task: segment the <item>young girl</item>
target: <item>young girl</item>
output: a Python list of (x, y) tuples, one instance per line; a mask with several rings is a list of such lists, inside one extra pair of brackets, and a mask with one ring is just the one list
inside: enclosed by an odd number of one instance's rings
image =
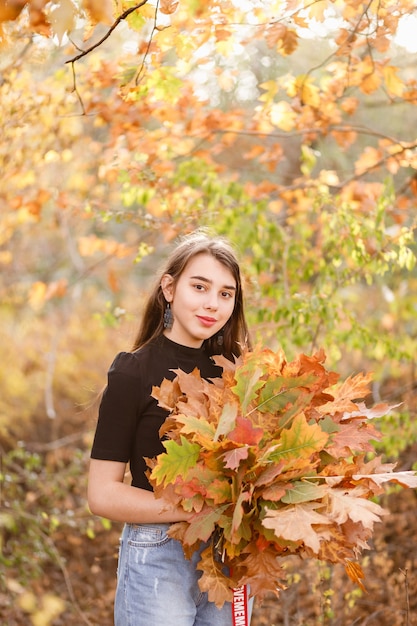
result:
[[(188, 514), (155, 497), (145, 474), (147, 468), (143, 457), (154, 457), (165, 451), (158, 434), (167, 414), (151, 396), (152, 386), (159, 386), (164, 378), (173, 380), (175, 368), (189, 373), (197, 367), (204, 378), (209, 379), (222, 375), (210, 356), (221, 353), (231, 358), (240, 354), (243, 347), (248, 344), (248, 332), (244, 314), (240, 271), (232, 247), (224, 240), (197, 233), (183, 239), (171, 255), (146, 305), (142, 324), (131, 352), (122, 352), (117, 355), (108, 373), (108, 383), (101, 401), (97, 426), (91, 456), (88, 490), (88, 503), (93, 513), (112, 520), (125, 522), (120, 546), (115, 604), (115, 626), (232, 626), (231, 603), (226, 603), (220, 610), (199, 590), (197, 566), (203, 546), (190, 560), (185, 558), (181, 544), (167, 535), (170, 524), (189, 519)], [(131, 485), (124, 482), (126, 463), (130, 463)]]

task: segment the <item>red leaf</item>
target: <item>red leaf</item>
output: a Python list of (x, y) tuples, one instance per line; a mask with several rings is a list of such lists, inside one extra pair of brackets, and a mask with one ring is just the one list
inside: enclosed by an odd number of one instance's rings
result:
[(263, 429), (258, 428), (254, 428), (250, 419), (242, 417), (236, 417), (236, 427), (228, 434), (228, 438), (234, 442), (249, 445), (256, 445), (260, 442), (264, 435)]

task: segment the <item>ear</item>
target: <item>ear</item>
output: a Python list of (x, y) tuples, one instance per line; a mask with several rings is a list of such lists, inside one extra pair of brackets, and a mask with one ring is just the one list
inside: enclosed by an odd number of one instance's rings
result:
[(161, 280), (161, 288), (164, 296), (167, 302), (172, 302), (174, 293), (174, 281), (173, 277), (169, 274), (164, 274)]

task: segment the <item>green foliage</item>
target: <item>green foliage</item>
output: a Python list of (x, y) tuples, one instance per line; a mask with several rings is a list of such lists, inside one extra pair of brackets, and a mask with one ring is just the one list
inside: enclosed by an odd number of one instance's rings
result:
[[(412, 413), (407, 410), (397, 410), (386, 416), (381, 420), (379, 428), (382, 435), (380, 441), (375, 442), (375, 449), (379, 452), (383, 452), (387, 458), (396, 460), (400, 458), (410, 445), (417, 441), (417, 421)], [(417, 470), (417, 460), (412, 460), (412, 468)]]
[(1, 556), (0, 561), (3, 566), (0, 582), (3, 592), (7, 588), (5, 575), (10, 578), (16, 578), (23, 585), (43, 575), (46, 565), (60, 561), (60, 556), (54, 544), (54, 537), (58, 531), (75, 534), (87, 532), (88, 524), (88, 515), (84, 502), (84, 495), (86, 475), (85, 456), (80, 450), (74, 450), (70, 459), (52, 464), (39, 454), (28, 450), (22, 445), (2, 455), (1, 484), (3, 512), (0, 519)]

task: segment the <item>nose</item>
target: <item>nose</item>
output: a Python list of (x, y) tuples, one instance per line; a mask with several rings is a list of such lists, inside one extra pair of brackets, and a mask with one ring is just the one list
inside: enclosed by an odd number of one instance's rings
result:
[(208, 292), (206, 302), (205, 300), (205, 305), (204, 305), (206, 309), (215, 310), (219, 309), (218, 308), (218, 295), (214, 292)]

